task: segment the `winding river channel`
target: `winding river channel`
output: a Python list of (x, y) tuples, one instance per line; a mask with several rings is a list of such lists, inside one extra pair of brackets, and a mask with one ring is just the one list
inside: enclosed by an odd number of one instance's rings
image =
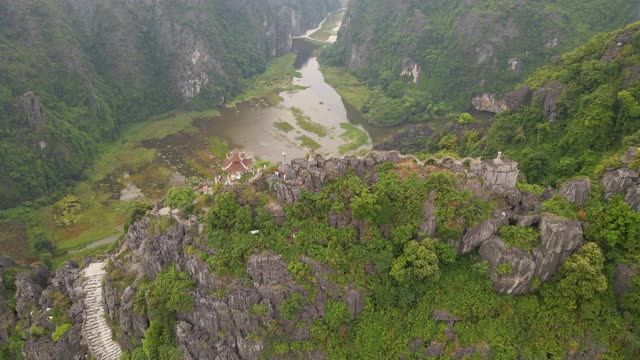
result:
[[(340, 124), (349, 123), (368, 133), (369, 142), (359, 149), (370, 149), (372, 141), (379, 141), (393, 130), (371, 127), (357, 110), (345, 103), (340, 96), (325, 80), (314, 52), (319, 47), (303, 39), (294, 39), (293, 48), (297, 56), (295, 68), (302, 75), (294, 79), (294, 84), (306, 88), (302, 90), (283, 92), (278, 95), (283, 99), (277, 104), (271, 104), (265, 99), (256, 99), (238, 104), (234, 107), (224, 109), (218, 117), (196, 121), (196, 126), (205, 133), (214, 135), (225, 140), (233, 147), (245, 150), (264, 160), (277, 161), (281, 159), (283, 150), (293, 158), (305, 156), (310, 150), (301, 146), (301, 139), (306, 136), (321, 146), (315, 152), (337, 154), (341, 145), (347, 144), (350, 140), (341, 136), (345, 131)], [(313, 132), (308, 131), (299, 126), (291, 110), (293, 108), (298, 109), (313, 123), (321, 126), (325, 134), (321, 136)], [(295, 129), (285, 132), (277, 129), (275, 124), (284, 122), (290, 124)]]

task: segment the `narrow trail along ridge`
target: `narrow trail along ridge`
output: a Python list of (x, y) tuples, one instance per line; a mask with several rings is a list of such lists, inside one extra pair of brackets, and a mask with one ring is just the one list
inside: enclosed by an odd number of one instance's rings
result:
[(106, 321), (103, 299), (103, 292), (102, 283), (105, 277), (106, 272), (104, 268), (105, 264), (101, 262), (91, 264), (83, 270), (83, 288), (86, 293), (84, 301), (85, 311), (82, 329), (82, 335), (87, 343), (90, 353), (98, 360), (118, 360), (123, 352), (120, 347), (112, 338), (112, 333)]

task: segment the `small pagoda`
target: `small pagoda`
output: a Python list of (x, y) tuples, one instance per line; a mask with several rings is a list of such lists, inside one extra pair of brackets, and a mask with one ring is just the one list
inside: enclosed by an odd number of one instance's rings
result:
[(222, 165), (222, 170), (229, 174), (240, 176), (250, 171), (253, 163), (253, 159), (252, 155), (237, 150), (233, 150), (227, 155), (225, 160)]

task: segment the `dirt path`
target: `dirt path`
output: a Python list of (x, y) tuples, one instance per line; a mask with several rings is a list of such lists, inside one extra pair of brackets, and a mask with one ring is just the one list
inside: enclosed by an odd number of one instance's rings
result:
[(106, 273), (104, 269), (105, 264), (102, 261), (97, 263), (93, 263), (83, 270), (83, 288), (86, 293), (84, 301), (84, 320), (82, 328), (82, 335), (88, 346), (90, 353), (98, 360), (118, 360), (122, 352), (120, 347), (112, 338), (112, 333), (105, 318), (105, 313), (103, 299), (103, 281)]

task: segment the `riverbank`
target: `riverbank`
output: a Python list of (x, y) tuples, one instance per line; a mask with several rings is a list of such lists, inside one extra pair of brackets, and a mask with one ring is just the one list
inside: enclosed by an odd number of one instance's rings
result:
[(347, 8), (343, 8), (329, 14), (329, 15), (322, 23), (316, 31), (307, 36), (309, 39), (327, 43), (333, 43), (337, 40), (337, 36), (341, 26), (342, 21), (346, 13)]

